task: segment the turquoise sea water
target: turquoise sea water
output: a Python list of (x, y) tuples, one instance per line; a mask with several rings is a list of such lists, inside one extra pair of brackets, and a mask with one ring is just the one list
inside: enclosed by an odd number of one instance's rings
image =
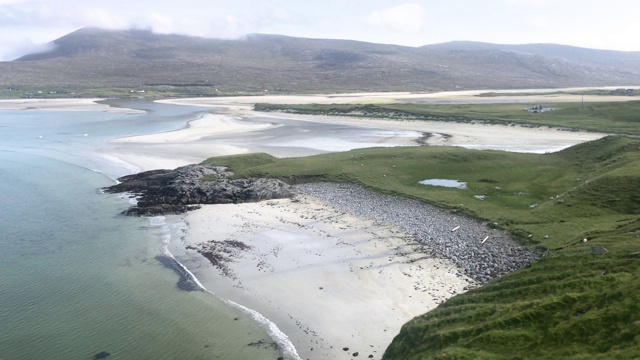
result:
[(119, 136), (155, 132), (178, 128), (194, 117), (195, 109), (133, 101), (125, 106), (148, 110), (143, 114), (130, 115), (111, 113), (26, 110), (0, 112), (0, 359), (93, 359), (108, 355), (107, 359), (275, 359), (280, 355), (267, 331), (250, 316), (195, 286), (165, 252), (166, 228), (161, 219), (135, 218), (118, 215), (129, 205), (124, 198), (100, 193), (99, 188), (113, 184), (112, 177), (123, 175), (126, 171), (93, 156), (93, 151), (104, 146), (107, 139)]

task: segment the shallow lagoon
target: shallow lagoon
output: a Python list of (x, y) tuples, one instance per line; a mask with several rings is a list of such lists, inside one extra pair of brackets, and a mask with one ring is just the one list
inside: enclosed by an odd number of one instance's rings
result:
[(466, 189), (467, 187), (467, 183), (456, 180), (446, 179), (427, 179), (418, 182), (423, 185), (434, 186), (446, 187), (451, 188)]

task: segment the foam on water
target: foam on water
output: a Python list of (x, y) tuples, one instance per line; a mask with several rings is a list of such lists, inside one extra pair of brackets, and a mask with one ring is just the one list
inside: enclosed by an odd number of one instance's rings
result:
[(160, 226), (166, 226), (166, 222), (165, 219), (167, 219), (163, 216), (155, 216), (149, 218), (150, 226), (155, 226), (153, 227)]
[(289, 360), (301, 360), (294, 345), (285, 333), (280, 330), (277, 325), (265, 317), (259, 312), (227, 299), (220, 298), (213, 292), (207, 289), (199, 280), (185, 265), (178, 261), (170, 251), (168, 247), (174, 234), (189, 227), (184, 220), (169, 225), (163, 215), (150, 218), (150, 226), (162, 226), (161, 235), (164, 243), (163, 248), (164, 254), (174, 260), (191, 278), (202, 290), (219, 299), (225, 303), (243, 312), (248, 315), (265, 330), (276, 344), (284, 359)]
[[(264, 327), (275, 342), (276, 342), (284, 358), (288, 360), (301, 360), (293, 344), (285, 334), (272, 322), (256, 311), (243, 306), (227, 299), (226, 302), (249, 314), (257, 323)], [(213, 293), (205, 289), (209, 293), (213, 294)]]

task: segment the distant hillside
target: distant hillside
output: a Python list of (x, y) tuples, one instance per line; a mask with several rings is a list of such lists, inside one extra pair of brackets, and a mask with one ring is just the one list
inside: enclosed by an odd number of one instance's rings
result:
[(553, 44), (534, 44), (512, 45), (505, 45), (477, 42), (455, 41), (453, 42), (423, 46), (422, 49), (429, 50), (439, 49), (440, 50), (497, 50), (511, 52), (528, 53), (534, 55), (559, 59), (564, 59), (569, 61), (594, 65), (603, 65), (611, 68), (640, 70), (640, 52), (629, 52), (605, 50), (591, 49), (572, 46)]
[(299, 38), (275, 35), (250, 35), (240, 40), (209, 39), (177, 35), (160, 35), (141, 30), (115, 31), (87, 28), (79, 30), (53, 41), (53, 49), (49, 52), (30, 54), (9, 62), (0, 62), (0, 85), (4, 88), (27, 88), (53, 91), (110, 88), (146, 88), (187, 89), (190, 94), (232, 93), (237, 91), (254, 92), (266, 90), (274, 92), (415, 91), (497, 88), (528, 88), (640, 84), (640, 53), (596, 50), (549, 44), (535, 45), (501, 45), (481, 43), (457, 42), (419, 47), (410, 47), (341, 40)]

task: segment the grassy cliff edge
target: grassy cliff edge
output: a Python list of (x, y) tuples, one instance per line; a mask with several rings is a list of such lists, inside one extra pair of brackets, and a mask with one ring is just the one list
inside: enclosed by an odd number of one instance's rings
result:
[[(434, 310), (407, 323), (386, 351), (384, 359), (432, 359), (629, 358), (640, 358), (640, 225), (640, 140), (623, 136), (611, 136), (551, 154), (526, 154), (441, 147), (372, 148), (300, 158), (279, 159), (263, 154), (257, 154), (212, 158), (205, 162), (229, 167), (239, 176), (262, 176), (279, 178), (289, 182), (333, 181), (358, 183), (374, 190), (418, 199), (477, 217), (514, 234), (526, 245), (545, 249), (545, 256), (539, 262), (449, 300)], [(467, 190), (421, 186), (417, 181), (431, 178), (447, 178), (467, 182)]]

